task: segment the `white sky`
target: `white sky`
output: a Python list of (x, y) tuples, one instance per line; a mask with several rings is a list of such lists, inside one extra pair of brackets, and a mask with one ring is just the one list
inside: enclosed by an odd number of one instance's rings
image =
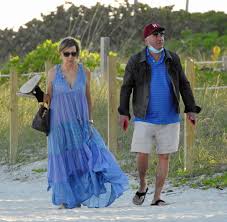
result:
[[(55, 11), (57, 6), (64, 4), (67, 1), (63, 0), (0, 0), (0, 29), (9, 28), (13, 28), (15, 31), (20, 26), (35, 18), (41, 19), (40, 13), (47, 14), (52, 11)], [(219, 11), (223, 11), (227, 13), (227, 0), (189, 0), (189, 12), (203, 12), (212, 10)], [(138, 0), (138, 2), (144, 3), (148, 4), (153, 7), (157, 7), (169, 5), (175, 5), (174, 10), (185, 9), (186, 0)], [(88, 7), (96, 4), (97, 0), (67, 0), (76, 5), (84, 5)], [(104, 4), (114, 4), (115, 0), (98, 0)], [(134, 0), (129, 0), (130, 4), (134, 2)], [(118, 0), (119, 3), (123, 0)]]

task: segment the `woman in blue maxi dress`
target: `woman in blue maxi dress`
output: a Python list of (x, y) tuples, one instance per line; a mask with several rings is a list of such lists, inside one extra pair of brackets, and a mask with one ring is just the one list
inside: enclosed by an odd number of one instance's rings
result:
[(48, 135), (48, 190), (52, 188), (52, 201), (54, 205), (60, 205), (66, 208), (73, 208), (82, 205), (96, 208), (109, 206), (117, 198), (122, 195), (124, 191), (128, 189), (128, 177), (123, 173), (112, 154), (107, 148), (101, 136), (91, 123), (91, 108), (90, 85), (90, 73), (83, 65), (78, 63), (79, 49), (78, 43), (72, 37), (67, 37), (60, 42), (59, 49), (62, 60), (62, 64), (57, 65), (50, 70), (48, 74), (48, 81), (47, 94), (43, 100), (50, 103), (50, 131)]

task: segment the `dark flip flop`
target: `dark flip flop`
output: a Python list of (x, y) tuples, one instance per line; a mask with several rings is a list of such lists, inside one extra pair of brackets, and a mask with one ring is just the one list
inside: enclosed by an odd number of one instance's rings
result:
[(160, 199), (158, 200), (157, 200), (153, 203), (151, 203), (151, 206), (164, 206), (168, 204), (164, 201)]
[(145, 192), (141, 192), (137, 191), (133, 199), (133, 203), (136, 205), (142, 205), (145, 199), (146, 195), (148, 191), (148, 187), (147, 187)]

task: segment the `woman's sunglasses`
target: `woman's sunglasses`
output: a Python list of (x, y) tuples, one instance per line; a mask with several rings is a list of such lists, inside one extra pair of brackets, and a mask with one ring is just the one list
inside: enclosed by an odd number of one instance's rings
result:
[(77, 52), (65, 52), (63, 53), (64, 57), (69, 57), (71, 55), (73, 57), (75, 57), (77, 54)]

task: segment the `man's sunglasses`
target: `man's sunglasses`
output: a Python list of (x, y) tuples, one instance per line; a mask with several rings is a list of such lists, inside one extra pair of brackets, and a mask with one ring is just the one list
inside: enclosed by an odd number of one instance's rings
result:
[(69, 57), (71, 55), (73, 57), (75, 57), (77, 54), (77, 52), (65, 52), (63, 53), (64, 57)]
[(163, 31), (156, 31), (151, 34), (157, 37), (158, 35), (163, 36), (165, 35), (165, 32)]

